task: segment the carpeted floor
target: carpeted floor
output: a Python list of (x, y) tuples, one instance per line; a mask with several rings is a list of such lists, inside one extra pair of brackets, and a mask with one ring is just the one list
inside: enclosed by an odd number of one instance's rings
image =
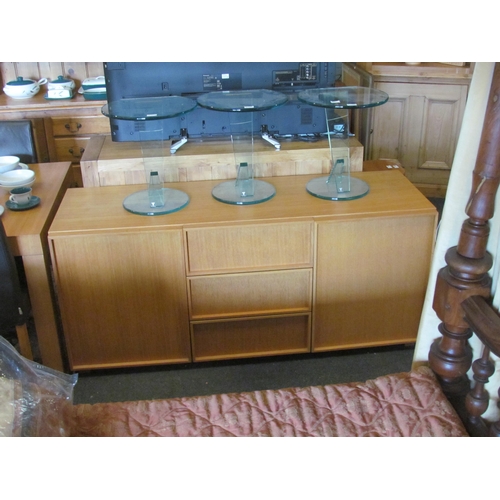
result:
[(394, 346), (383, 348), (333, 352), (329, 353), (285, 356), (205, 363), (173, 365), (152, 368), (120, 370), (80, 373), (74, 392), (74, 400), (75, 404), (194, 396), (247, 391), (331, 384), (368, 380), (386, 374), (407, 371), (411, 368), (414, 346)]

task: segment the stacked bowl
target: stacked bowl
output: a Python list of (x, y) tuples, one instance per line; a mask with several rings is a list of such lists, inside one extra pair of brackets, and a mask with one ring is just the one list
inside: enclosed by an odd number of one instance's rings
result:
[(31, 187), (35, 181), (35, 172), (26, 168), (22, 168), (19, 162), (19, 158), (14, 156), (0, 156), (0, 186), (9, 190), (18, 187)]
[(0, 174), (18, 168), (20, 159), (18, 157), (14, 156), (0, 156)]

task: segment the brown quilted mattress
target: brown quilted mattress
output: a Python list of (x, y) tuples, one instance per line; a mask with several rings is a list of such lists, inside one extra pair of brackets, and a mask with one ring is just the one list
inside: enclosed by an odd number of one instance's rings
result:
[(432, 372), (426, 366), (410, 372), (385, 376), (363, 383), (354, 383), (279, 390), (267, 390), (244, 393), (145, 401), (74, 405), (72, 436), (128, 436), (132, 437), (163, 436), (340, 436), (467, 436), (466, 432), (458, 417), (442, 393)]

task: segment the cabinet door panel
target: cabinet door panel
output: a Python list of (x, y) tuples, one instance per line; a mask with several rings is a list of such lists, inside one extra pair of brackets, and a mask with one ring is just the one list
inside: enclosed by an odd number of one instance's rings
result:
[(313, 351), (413, 342), (416, 338), (429, 272), (434, 238), (435, 216), (425, 216), (382, 218), (340, 222), (322, 223), (318, 224), (318, 251), (316, 281), (316, 295), (313, 319)]
[(451, 170), (456, 144), (456, 139), (459, 128), (459, 122), (460, 110), (455, 101), (430, 98), (426, 100), (426, 105), (423, 128), (424, 132), (422, 139), (421, 157), (419, 158), (418, 167), (424, 169), (442, 169)]
[(423, 83), (400, 83), (378, 82), (375, 87), (389, 94), (389, 100), (386, 104), (373, 109), (373, 132), (370, 150), (368, 157), (372, 159), (386, 158), (399, 160), (405, 169), (407, 177), (414, 183), (431, 184), (447, 184), (452, 165), (464, 111), (467, 94), (468, 85), (454, 85)]
[(183, 265), (182, 231), (175, 231), (83, 236), (53, 239), (53, 253), (61, 311), (70, 364), (73, 370), (103, 367), (144, 365), (171, 362), (190, 361), (189, 330), (185, 279)]
[(401, 155), (404, 150), (404, 135), (407, 99), (403, 97), (394, 97), (378, 109), (376, 114), (374, 114), (372, 146), (370, 154), (370, 159), (395, 159), (400, 160)]

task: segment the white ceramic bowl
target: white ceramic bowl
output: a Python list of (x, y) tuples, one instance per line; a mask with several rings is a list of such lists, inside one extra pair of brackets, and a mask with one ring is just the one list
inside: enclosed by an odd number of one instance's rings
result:
[(10, 191), (11, 190), (15, 188), (26, 187), (31, 187), (35, 183), (36, 179), (32, 179), (31, 181), (9, 186), (0, 184), (0, 188), (2, 188)]
[(36, 179), (34, 177), (32, 180), (28, 182), (24, 182), (14, 185), (8, 186), (0, 184), (0, 188), (1, 187), (10, 191), (11, 190), (15, 188), (24, 187), (30, 187), (34, 184)]
[(13, 156), (0, 156), (0, 173), (8, 172), (17, 168), (20, 160), (19, 157)]
[(0, 186), (7, 188), (19, 187), (23, 186), (32, 185), (35, 180), (35, 172), (31, 170), (27, 169), (21, 169), (19, 170), (14, 170), (6, 172), (0, 175)]
[(12, 81), (7, 83), (3, 89), (6, 95), (13, 98), (20, 99), (24, 99), (29, 98), (35, 95), (39, 92), (41, 85), (47, 83), (47, 79), (43, 78), (37, 81), (29, 79), (23, 79), (23, 77), (18, 77), (17, 80)]

